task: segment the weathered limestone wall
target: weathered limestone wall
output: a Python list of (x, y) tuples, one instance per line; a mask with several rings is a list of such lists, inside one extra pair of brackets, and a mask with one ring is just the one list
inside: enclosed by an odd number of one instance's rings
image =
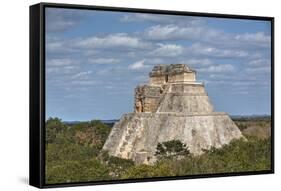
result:
[(213, 111), (213, 107), (210, 103), (209, 99), (207, 95), (190, 95), (187, 93), (169, 93), (167, 94), (166, 94), (163, 100), (160, 104), (157, 110), (157, 112), (182, 112), (187, 114), (198, 113), (210, 113)]
[(199, 95), (202, 94), (207, 95), (206, 91), (205, 90), (204, 85), (199, 83), (197, 85), (196, 83), (192, 84), (176, 83), (178, 84), (172, 84), (170, 89), (169, 92), (170, 94), (170, 92), (177, 93), (187, 93), (195, 95)]
[(203, 85), (201, 84), (186, 84), (180, 83), (182, 84), (171, 84), (169, 89), (166, 94), (165, 94), (158, 107), (157, 112), (181, 112), (186, 114), (190, 114), (194, 113), (196, 114), (200, 113), (204, 113), (204, 114), (213, 112), (213, 107), (205, 90)]
[(134, 108), (135, 112), (156, 112), (157, 109), (159, 104), (159, 99), (163, 90), (161, 86), (156, 86), (144, 85), (142, 86), (138, 86), (135, 90), (135, 106)]
[(143, 100), (143, 112), (155, 112), (157, 109), (159, 102), (159, 97), (145, 97)]
[(180, 140), (188, 146), (191, 153), (197, 155), (202, 153), (202, 149), (210, 149), (212, 146), (218, 148), (225, 144), (227, 144), (233, 139), (237, 139), (243, 137), (241, 133), (234, 123), (226, 113), (214, 113), (207, 115), (184, 115), (180, 113), (132, 113), (123, 115), (120, 121), (115, 125), (110, 134), (108, 140), (104, 145), (103, 149), (108, 151), (112, 155), (119, 157), (133, 160), (139, 163), (143, 163), (150, 164), (156, 161), (155, 155), (156, 147), (159, 142), (177, 139)]
[(188, 73), (172, 74), (168, 75), (168, 82), (172, 83), (177, 82), (184, 82), (188, 81), (192, 82), (196, 81), (195, 72), (190, 72)]
[(168, 78), (164, 75), (162, 76), (156, 76), (150, 77), (149, 82), (150, 85), (161, 85), (167, 83), (166, 81)]

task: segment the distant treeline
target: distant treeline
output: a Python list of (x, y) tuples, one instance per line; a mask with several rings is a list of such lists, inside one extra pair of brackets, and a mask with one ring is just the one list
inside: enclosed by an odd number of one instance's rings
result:
[[(111, 127), (113, 127), (115, 123), (119, 121), (118, 119), (114, 119), (112, 120), (97, 120), (95, 121), (100, 121), (102, 123), (107, 125)], [(65, 124), (68, 125), (72, 126), (70, 125), (75, 125), (81, 123), (86, 122), (88, 121), (61, 121)]]
[(265, 120), (267, 121), (271, 121), (271, 116), (269, 115), (252, 115), (248, 116), (231, 116), (232, 120), (241, 121), (265, 121)]

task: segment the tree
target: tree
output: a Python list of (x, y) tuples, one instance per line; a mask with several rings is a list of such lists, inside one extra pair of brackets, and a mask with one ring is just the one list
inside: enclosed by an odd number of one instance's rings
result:
[(50, 117), (46, 122), (46, 142), (47, 144), (52, 143), (54, 142), (56, 138), (59, 133), (66, 129), (66, 128), (65, 124), (60, 120), (62, 119), (56, 118), (52, 118)]
[(190, 152), (187, 146), (179, 140), (173, 140), (165, 142), (159, 143), (158, 142), (156, 150), (155, 155), (156, 156), (160, 158), (170, 158), (182, 156), (189, 156), (190, 154)]

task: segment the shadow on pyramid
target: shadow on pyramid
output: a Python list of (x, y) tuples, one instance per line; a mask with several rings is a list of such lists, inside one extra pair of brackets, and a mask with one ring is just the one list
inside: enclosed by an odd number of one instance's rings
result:
[(169, 65), (156, 65), (149, 74), (150, 79), (148, 85), (137, 86), (135, 90), (135, 100), (134, 113), (125, 114), (121, 117), (120, 121), (115, 124), (106, 142), (103, 147), (103, 151), (107, 151), (110, 155), (126, 159), (130, 159), (134, 161), (138, 164), (153, 164), (157, 159), (155, 155), (157, 144), (172, 140), (179, 140), (187, 146), (190, 152), (194, 155), (201, 155), (203, 151), (212, 147), (218, 148), (234, 139), (238, 139), (243, 137), (239, 129), (231, 119), (227, 113), (221, 112), (215, 112), (204, 87), (204, 84), (196, 81), (196, 72), (183, 64), (173, 64)]

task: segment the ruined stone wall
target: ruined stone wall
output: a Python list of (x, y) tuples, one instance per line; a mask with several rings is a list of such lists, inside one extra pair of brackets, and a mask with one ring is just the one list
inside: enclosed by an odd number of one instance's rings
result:
[(160, 85), (165, 84), (167, 79), (169, 78), (167, 78), (168, 76), (167, 75), (164, 75), (160, 76), (154, 76), (150, 77), (149, 82), (150, 85)]
[[(136, 113), (147, 112), (173, 112), (196, 113), (210, 113), (213, 111), (213, 107), (205, 90), (203, 84), (171, 84), (169, 90), (162, 96), (163, 91), (165, 90), (166, 86), (152, 86), (146, 85), (142, 86), (138, 86), (135, 91), (135, 105), (134, 110)], [(162, 99), (160, 104), (160, 98)]]
[(155, 98), (145, 97), (143, 100), (144, 103), (143, 108), (143, 112), (154, 112), (158, 109), (157, 108), (159, 101), (159, 97)]
[(159, 106), (157, 112), (182, 112), (188, 114), (197, 114), (210, 113), (213, 111), (213, 107), (210, 103), (209, 99), (207, 95), (199, 95), (201, 96), (195, 95), (190, 95), (182, 93), (167, 93), (162, 101)]
[(186, 84), (180, 83), (182, 84), (171, 84), (171, 86), (169, 90), (164, 96), (164, 97), (158, 107), (157, 112), (181, 112), (187, 114), (201, 114), (212, 113), (213, 111), (213, 107), (211, 103), (203, 85), (204, 84)]
[(142, 86), (138, 86), (135, 90), (135, 106), (134, 111), (138, 113), (143, 112), (156, 112), (157, 108), (159, 104), (159, 99), (163, 90), (161, 86), (153, 86), (146, 85)]
[(179, 82), (192, 82), (196, 81), (195, 73), (193, 72), (190, 72), (186, 73), (172, 74), (168, 75), (168, 82), (172, 83)]
[[(173, 84), (169, 83), (170, 79), (168, 78), (169, 82), (161, 85), (155, 85), (155, 83), (159, 83), (165, 78), (157, 77), (150, 78), (155, 80), (153, 85), (148, 85), (138, 86), (135, 90), (135, 104), (134, 111), (138, 113), (143, 112), (157, 112), (155, 111), (164, 112), (176, 112), (177, 110), (183, 112), (196, 112), (194, 113), (203, 112), (212, 112), (213, 108), (209, 102), (209, 99), (205, 90), (203, 84), (190, 81), (191, 82), (187, 84), (182, 81), (185, 77), (185, 73), (181, 75), (174, 75)], [(167, 95), (161, 96), (168, 85), (170, 88), (167, 92), (166, 90)], [(190, 79), (196, 78), (192, 76), (195, 74), (195, 73), (190, 72)], [(160, 96), (161, 98), (161, 104), (160, 101)]]
[(207, 95), (207, 93), (206, 92), (203, 84), (185, 84), (179, 83), (181, 84), (173, 84), (171, 87), (170, 92), (179, 93), (187, 93), (199, 95)]

